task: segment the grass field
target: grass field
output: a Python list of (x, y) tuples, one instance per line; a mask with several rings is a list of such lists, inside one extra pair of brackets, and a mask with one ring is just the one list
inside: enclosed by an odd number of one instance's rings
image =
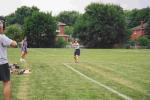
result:
[[(80, 63), (76, 64), (73, 61), (73, 49), (29, 49), (29, 54), (27, 58), (28, 65), (30, 66), (32, 73), (28, 75), (12, 75), (11, 79), (12, 81), (12, 93), (11, 100), (124, 100), (124, 98), (104, 87), (95, 83), (95, 81), (112, 89), (118, 92), (135, 100), (150, 100), (150, 50), (138, 49), (81, 49)], [(20, 49), (9, 49), (8, 52), (10, 63), (19, 62)], [(2, 92), (0, 92), (0, 100), (3, 100)], [(2, 91), (2, 84), (0, 84), (0, 91)], [(86, 77), (82, 76), (85, 75)], [(74, 68), (72, 69), (69, 68)]]

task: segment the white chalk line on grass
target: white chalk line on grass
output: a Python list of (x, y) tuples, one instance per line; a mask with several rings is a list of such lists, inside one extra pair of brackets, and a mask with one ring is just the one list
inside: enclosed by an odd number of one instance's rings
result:
[(75, 72), (87, 79), (96, 84), (97, 84), (102, 87), (116, 94), (126, 100), (134, 100), (132, 98), (121, 93), (103, 84), (102, 83), (95, 80), (89, 77), (77, 70), (72, 67), (66, 63), (63, 63), (63, 65)]

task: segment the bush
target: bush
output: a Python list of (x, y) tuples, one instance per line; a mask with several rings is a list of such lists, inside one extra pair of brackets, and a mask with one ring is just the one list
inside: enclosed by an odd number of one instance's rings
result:
[(135, 46), (136, 42), (137, 41), (132, 40), (128, 40), (130, 41), (127, 41), (127, 44), (131, 46)]
[(55, 45), (56, 48), (64, 48), (67, 44), (67, 42), (62, 38), (58, 38)]
[(143, 36), (141, 37), (137, 39), (139, 40), (137, 40), (140, 45), (142, 46), (146, 46), (150, 45), (150, 41), (147, 36)]

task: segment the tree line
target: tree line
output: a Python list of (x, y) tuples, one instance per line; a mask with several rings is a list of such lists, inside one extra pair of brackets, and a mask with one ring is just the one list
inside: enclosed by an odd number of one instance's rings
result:
[[(80, 43), (89, 48), (112, 48), (116, 45), (122, 46), (123, 45), (129, 40), (130, 33), (131, 33), (130, 29), (140, 24), (141, 19), (142, 20), (150, 26), (150, 9), (149, 7), (141, 9), (135, 9), (126, 11), (121, 7), (117, 5), (111, 4), (90, 3), (92, 4), (88, 5), (85, 9), (85, 13), (82, 14), (76, 11), (64, 11), (60, 12), (57, 16), (52, 16), (51, 12), (49, 13), (42, 12), (36, 7), (35, 6), (31, 7), (23, 6), (19, 8), (13, 13), (5, 17), (7, 21), (6, 22), (6, 26), (7, 26), (5, 31), (8, 36), (18, 41), (18, 42), (21, 41), (24, 36), (27, 36), (28, 38), (29, 47), (44, 48), (51, 47), (55, 47), (57, 43), (56, 38), (57, 33), (56, 35), (57, 24), (58, 22), (62, 22), (66, 24), (67, 25), (65, 28), (65, 33), (71, 36), (80, 40)], [(149, 29), (145, 32), (150, 35)], [(148, 39), (150, 38), (149, 36)]]

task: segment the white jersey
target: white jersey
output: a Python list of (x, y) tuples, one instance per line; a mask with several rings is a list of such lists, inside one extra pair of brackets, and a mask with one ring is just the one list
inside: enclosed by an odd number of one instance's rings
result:
[(79, 43), (74, 43), (73, 46), (75, 49), (80, 49)]
[(0, 65), (3, 64), (8, 63), (7, 56), (7, 47), (10, 46), (10, 45), (12, 41), (12, 40), (8, 38), (5, 34), (0, 34)]

